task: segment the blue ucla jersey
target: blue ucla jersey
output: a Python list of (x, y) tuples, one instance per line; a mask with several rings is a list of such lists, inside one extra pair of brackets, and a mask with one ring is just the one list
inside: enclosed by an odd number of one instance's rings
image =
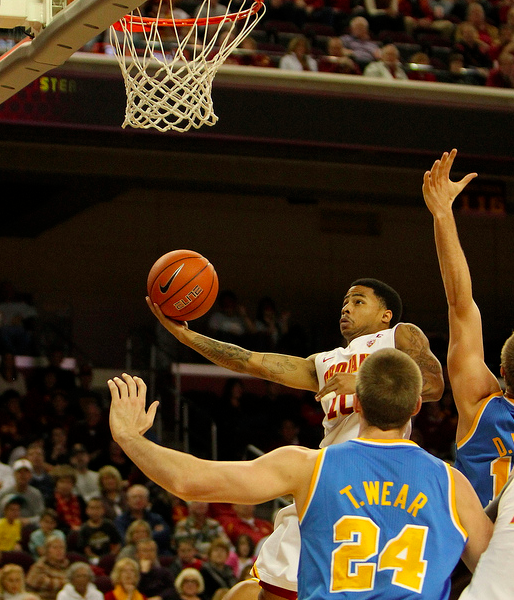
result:
[(455, 505), (453, 477), (449, 466), (408, 440), (365, 440), (360, 438), (322, 449), (313, 476), (308, 500), (300, 516), (301, 547), (298, 600), (354, 599), (359, 600), (447, 600), (450, 590), (450, 576), (461, 555), (467, 540), (467, 534), (460, 524)]
[(514, 404), (502, 395), (492, 395), (483, 402), (468, 433), (457, 445), (455, 468), (459, 469), (469, 480), (477, 493), (484, 507), (500, 492), (507, 480), (513, 465), (514, 441)]

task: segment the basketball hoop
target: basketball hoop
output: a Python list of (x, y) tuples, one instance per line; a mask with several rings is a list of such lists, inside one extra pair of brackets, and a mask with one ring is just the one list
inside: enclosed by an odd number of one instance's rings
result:
[(211, 93), (213, 80), (219, 68), (229, 55), (252, 30), (264, 14), (264, 0), (242, 0), (236, 11), (231, 0), (223, 14), (211, 14), (211, 0), (201, 0), (196, 18), (178, 18), (174, 17), (173, 0), (160, 0), (156, 17), (146, 17), (137, 9), (113, 25), (110, 32), (111, 44), (121, 68), (127, 93), (127, 104), (123, 127), (154, 128), (163, 131), (173, 130), (183, 132), (206, 125), (212, 126), (219, 120), (214, 111)]

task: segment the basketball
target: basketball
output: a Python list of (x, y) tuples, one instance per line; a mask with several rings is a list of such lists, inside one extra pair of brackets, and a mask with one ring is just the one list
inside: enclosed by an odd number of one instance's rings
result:
[(175, 320), (184, 321), (197, 319), (205, 314), (212, 306), (216, 299), (219, 287), (217, 274), (211, 263), (199, 253), (188, 250), (174, 250), (160, 257), (151, 268), (147, 280), (147, 287), (148, 295), (152, 302), (158, 304), (165, 315)]

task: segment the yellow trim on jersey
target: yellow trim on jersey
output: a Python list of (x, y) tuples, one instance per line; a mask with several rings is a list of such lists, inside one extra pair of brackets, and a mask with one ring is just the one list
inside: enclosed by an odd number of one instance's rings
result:
[(417, 446), (419, 445), (411, 440), (402, 438), (388, 439), (381, 439), (369, 438), (359, 437), (354, 440), (359, 441), (368, 442), (380, 444), (396, 444), (400, 443), (410, 445)]
[(453, 522), (455, 526), (461, 533), (465, 541), (468, 539), (468, 533), (461, 524), (457, 509), (456, 503), (455, 484), (454, 477), (452, 472), (452, 468), (447, 463), (443, 463), (446, 469), (448, 474), (449, 488), (449, 502), (450, 514)]
[(493, 398), (502, 396), (501, 392), (499, 393), (497, 392), (492, 394), (488, 397), (484, 399), (482, 404), (477, 412), (475, 416), (471, 427), (467, 434), (458, 442), (457, 441), (456, 445), (458, 449), (462, 447), (472, 436), (475, 432), (477, 428), (480, 418), (487, 405), (491, 400)]
[(320, 474), (325, 454), (327, 448), (324, 448), (319, 451), (316, 462), (311, 479), (309, 489), (307, 496), (306, 501), (302, 509), (298, 514), (298, 517), (300, 524), (310, 504), (316, 488)]
[(252, 574), (252, 579), (256, 579), (258, 582), (261, 579), (256, 566), (254, 562), (251, 569), (250, 572), (251, 576)]

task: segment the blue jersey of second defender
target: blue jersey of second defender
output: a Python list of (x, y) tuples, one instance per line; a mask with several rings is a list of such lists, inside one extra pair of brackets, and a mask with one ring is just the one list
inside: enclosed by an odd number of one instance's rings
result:
[(513, 465), (514, 445), (514, 404), (502, 395), (495, 394), (484, 400), (475, 418), (472, 427), (465, 437), (457, 445), (455, 467), (467, 477), (476, 491), (483, 506), (485, 506), (498, 495), (506, 482)]
[(446, 600), (449, 595), (451, 574), (463, 551), (468, 536), (459, 521), (455, 506), (453, 477), (449, 466), (408, 440), (365, 440), (360, 438), (322, 449), (312, 480), (310, 496), (300, 517), (301, 545), (298, 598), (302, 600), (354, 599), (359, 600)]

